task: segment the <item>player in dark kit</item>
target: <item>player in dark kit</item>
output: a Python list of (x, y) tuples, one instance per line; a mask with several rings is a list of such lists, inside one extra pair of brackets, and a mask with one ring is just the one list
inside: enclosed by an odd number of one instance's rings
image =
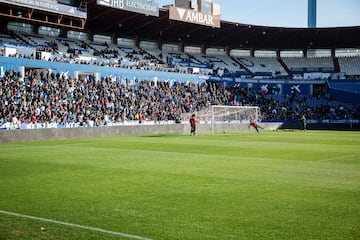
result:
[(195, 114), (191, 114), (193, 115), (191, 116), (189, 121), (190, 123), (191, 129), (190, 136), (195, 136), (196, 131), (196, 127), (197, 121), (196, 123), (196, 118)]
[(306, 130), (307, 126), (306, 128), (307, 121), (305, 116), (304, 113), (301, 117), (301, 119), (303, 131), (307, 131)]
[(248, 126), (250, 129), (250, 126), (254, 128), (257, 132), (258, 134), (259, 132), (258, 128), (264, 129), (262, 128), (264, 127), (259, 126), (254, 120), (250, 120), (250, 122)]

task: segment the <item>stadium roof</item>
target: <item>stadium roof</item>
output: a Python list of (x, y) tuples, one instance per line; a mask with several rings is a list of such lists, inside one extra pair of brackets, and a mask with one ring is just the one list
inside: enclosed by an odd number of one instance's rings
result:
[(176, 21), (169, 19), (169, 11), (166, 7), (160, 9), (159, 17), (145, 16), (145, 15), (97, 5), (95, 0), (88, 0), (88, 17), (86, 25), (86, 30), (96, 33), (110, 34), (114, 36), (124, 36), (132, 38), (137, 37), (141, 39), (153, 40), (163, 43), (179, 43), (187, 45), (193, 45), (209, 47), (227, 47), (231, 49), (307, 49), (311, 48), (318, 49), (349, 48), (356, 48), (360, 47), (360, 26), (354, 27), (322, 28), (289, 28), (258, 26), (248, 25), (225, 21), (221, 21), (221, 28), (213, 28), (205, 26)]
[[(113, 36), (114, 38), (123, 37), (144, 40), (149, 40), (161, 43), (172, 43), (195, 46), (207, 47), (218, 47), (232, 49), (275, 50), (287, 50), (356, 48), (360, 48), (360, 26), (350, 27), (324, 28), (292, 28), (260, 26), (244, 24), (226, 21), (221, 21), (221, 28), (215, 28), (172, 20), (169, 19), (169, 8), (160, 8), (159, 17), (150, 16), (103, 6), (97, 4), (95, 0), (87, 0), (87, 18), (84, 31), (93, 34), (100, 34)], [(8, 19), (4, 16), (0, 18), (1, 25), (4, 25)], [(16, 21), (31, 22), (31, 20), (17, 17)], [(42, 25), (52, 25), (48, 21)], [(71, 29), (71, 27), (62, 26), (64, 28)]]
[(307, 49), (311, 48), (318, 49), (351, 48), (356, 48), (360, 47), (360, 26), (354, 27), (322, 28), (290, 28), (259, 26), (249, 25), (225, 21), (221, 21), (221, 28), (213, 28), (205, 26), (176, 21), (169, 19), (169, 10), (166, 8), (160, 8), (159, 17), (148, 16), (131, 12), (123, 11), (118, 9), (100, 6), (96, 4), (96, 0), (88, 0), (88, 17), (86, 25), (86, 29), (92, 33), (111, 35), (115, 37), (125, 36), (131, 38), (136, 38), (156, 41), (162, 43), (175, 43), (187, 45), (192, 45), (208, 47), (227, 47), (231, 49)]

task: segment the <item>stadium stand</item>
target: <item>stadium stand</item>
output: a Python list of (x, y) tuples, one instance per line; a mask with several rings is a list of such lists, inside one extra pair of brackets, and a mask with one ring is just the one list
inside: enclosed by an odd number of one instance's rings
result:
[[(154, 123), (163, 122), (175, 123), (185, 121), (189, 113), (204, 111), (211, 105), (253, 105), (260, 106), (263, 120), (274, 121), (297, 121), (301, 114), (306, 114), (307, 119), (320, 120), (339, 120), (360, 119), (359, 97), (360, 55), (335, 57), (326, 52), (325, 56), (297, 54), (295, 45), (291, 47), (297, 58), (288, 53), (282, 56), (280, 51), (274, 51), (268, 56), (255, 56), (250, 49), (248, 55), (230, 55), (229, 45), (221, 45), (217, 48), (196, 47), (196, 38), (186, 46), (182, 43), (164, 43), (148, 40), (139, 41), (121, 37), (116, 39), (103, 35), (90, 36), (86, 33), (68, 31), (68, 34), (53, 34), (54, 30), (33, 31), (30, 25), (23, 29), (21, 24), (10, 23), (5, 25), (0, 35), (0, 47), (2, 72), (0, 80), (0, 98), (1, 114), (0, 125), (2, 129), (17, 128), (31, 124), (41, 123), (47, 126), (54, 124), (58, 127), (73, 126), (98, 126), (122, 124), (126, 122), (138, 123), (146, 121)], [(246, 32), (254, 29), (246, 26)], [(216, 41), (212, 36), (206, 40)], [(351, 82), (345, 77), (352, 77)]]
[(287, 72), (282, 65), (281, 65), (276, 57), (252, 57), (248, 56), (250, 57), (237, 57), (236, 59), (244, 66), (248, 69), (256, 76), (287, 76), (288, 74)]
[(63, 75), (55, 74), (45, 70), (30, 70), (25, 73), (25, 77), (20, 82), (21, 74), (15, 71), (6, 71), (0, 82), (2, 87), (0, 92), (1, 100), (1, 128), (19, 127), (23, 124), (34, 124), (38, 123), (55, 124), (59, 127), (74, 124), (81, 126), (99, 126), (114, 125), (126, 121), (133, 121), (141, 123), (143, 121), (164, 122), (164, 121), (179, 122), (183, 119), (185, 113), (200, 111), (214, 104), (225, 105), (260, 105), (263, 115), (263, 119), (272, 120), (296, 120), (300, 114), (306, 112), (308, 119), (352, 119), (360, 117), (359, 109), (351, 104), (341, 104), (323, 99), (309, 98), (305, 95), (298, 95), (294, 92), (283, 96), (270, 92), (264, 96), (260, 89), (256, 89), (232, 86), (224, 88), (222, 84), (206, 82), (196, 84), (190, 83), (177, 83), (172, 85), (167, 82), (157, 82), (145, 80), (136, 82), (132, 85), (125, 85), (109, 77), (99, 80), (92, 78), (81, 79), (69, 78)]
[(358, 56), (354, 56), (350, 57), (339, 57), (338, 60), (340, 67), (340, 71), (345, 73), (348, 75), (360, 75), (360, 57)]
[(242, 72), (246, 71), (245, 70), (229, 56), (226, 53), (222, 52), (224, 53), (200, 54), (194, 54), (194, 56), (202, 62), (204, 63), (212, 69), (214, 70), (213, 73), (214, 75), (223, 76), (233, 76), (240, 75), (237, 73)]
[(335, 72), (335, 68), (334, 66), (333, 59), (330, 57), (302, 57), (298, 58), (290, 57), (284, 57), (286, 58), (282, 58), (285, 63), (288, 67), (292, 73), (296, 73), (315, 72)]

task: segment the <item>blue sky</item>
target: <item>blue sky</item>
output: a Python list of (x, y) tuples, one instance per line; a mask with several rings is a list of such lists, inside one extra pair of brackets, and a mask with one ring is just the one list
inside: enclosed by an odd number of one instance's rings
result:
[[(308, 0), (214, 0), (212, 1), (221, 5), (221, 19), (228, 21), (247, 24), (283, 27), (307, 27), (307, 6)], [(330, 27), (353, 26), (360, 26), (360, 0), (317, 0), (317, 27)], [(154, 0), (161, 6), (175, 3), (174, 0)]]

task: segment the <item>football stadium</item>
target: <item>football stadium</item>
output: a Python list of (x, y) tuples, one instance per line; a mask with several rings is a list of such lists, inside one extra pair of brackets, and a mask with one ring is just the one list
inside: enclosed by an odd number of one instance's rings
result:
[(0, 240), (25, 239), (122, 239), (172, 240), (305, 239), (360, 239), (360, 26), (316, 28), (316, 0), (308, 0), (308, 28), (262, 26), (222, 20), (221, 5), (210, 0), (175, 0), (169, 5), (161, 6), (154, 0), (0, 0)]

